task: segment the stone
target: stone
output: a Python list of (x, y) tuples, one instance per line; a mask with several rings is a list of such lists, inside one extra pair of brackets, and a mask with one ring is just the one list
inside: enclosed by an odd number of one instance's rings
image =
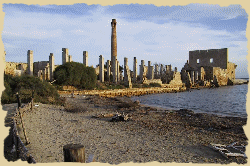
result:
[(68, 53), (68, 48), (62, 48), (62, 64), (66, 64), (64, 63), (68, 62), (69, 58), (68, 59), (69, 54)]
[(118, 60), (117, 63), (117, 70), (116, 74), (117, 72), (116, 78), (117, 82), (120, 82), (120, 64)]
[(155, 78), (158, 78), (159, 74), (159, 65), (157, 64), (155, 64), (155, 68), (154, 73)]
[(88, 51), (83, 51), (83, 64), (86, 66), (88, 66)]
[(128, 60), (125, 56), (124, 61), (124, 84), (130, 88), (132, 88), (131, 77), (129, 68), (128, 64)]
[(107, 60), (106, 66), (107, 68), (107, 78), (108, 82), (110, 82), (110, 78), (111, 70), (110, 60)]
[(53, 75), (54, 69), (55, 71), (54, 57), (53, 53), (50, 53), (49, 60), (49, 65), (50, 79), (48, 80), (53, 81), (54, 76)]
[(151, 61), (148, 61), (148, 70), (147, 79), (150, 79), (148, 80), (154, 79), (154, 68), (155, 67), (151, 66)]
[(128, 65), (128, 58), (124, 57), (124, 82), (127, 82), (128, 80), (128, 76), (127, 69), (126, 69)]
[(104, 59), (102, 55), (100, 55), (99, 58), (99, 78), (100, 82), (104, 82)]
[(72, 62), (73, 60), (72, 59), (72, 55), (69, 55), (68, 58), (68, 62)]
[(117, 68), (117, 43), (116, 28), (116, 23), (117, 25), (116, 19), (112, 19), (111, 26), (112, 31), (111, 36), (111, 69), (113, 76), (113, 82), (116, 83), (117, 83), (117, 75), (118, 77)]
[(181, 75), (180, 72), (174, 72), (173, 79), (174, 80), (171, 80), (169, 84), (173, 86), (175, 86), (182, 87), (183, 85), (183, 83), (181, 79)]
[(134, 57), (133, 68), (133, 81), (134, 83), (137, 82), (137, 61), (136, 57)]
[(28, 70), (28, 75), (34, 76), (33, 75), (33, 51), (32, 50), (28, 50), (27, 56)]
[(140, 71), (140, 80), (142, 83), (145, 78), (146, 77), (145, 66), (144, 60), (141, 60)]

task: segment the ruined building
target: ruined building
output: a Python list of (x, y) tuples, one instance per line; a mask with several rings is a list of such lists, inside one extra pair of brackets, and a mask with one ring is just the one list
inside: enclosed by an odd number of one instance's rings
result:
[[(56, 65), (54, 65), (54, 58), (53, 53), (50, 53), (49, 60), (50, 61), (43, 61), (33, 62), (33, 52), (32, 50), (28, 50), (27, 55), (27, 63), (9, 62), (5, 62), (5, 68), (4, 73), (7, 74), (15, 76), (27, 75), (34, 76), (41, 78), (42, 80), (46, 80), (53, 81), (53, 72), (55, 69)], [(6, 55), (6, 51), (5, 53), (4, 57)]]
[[(133, 63), (133, 71), (129, 70), (128, 62), (128, 58), (124, 57), (124, 70), (120, 72), (120, 65), (118, 60), (117, 62), (117, 41), (116, 28), (117, 24), (116, 19), (112, 19), (111, 26), (111, 60), (107, 60), (105, 65), (104, 58), (101, 54), (99, 57), (99, 63), (95, 69), (97, 75), (100, 82), (106, 81), (116, 83), (123, 83), (128, 87), (132, 88), (132, 83), (151, 84), (159, 84), (163, 86), (166, 84), (173, 86), (183, 86), (183, 82), (188, 87), (199, 85), (209, 86), (211, 84), (218, 86), (232, 84), (235, 78), (235, 70), (237, 66), (234, 63), (228, 62), (228, 48), (217, 49), (189, 51), (189, 59), (180, 72), (178, 72), (176, 67), (172, 71), (172, 66), (168, 65), (158, 64), (152, 65), (150, 60), (146, 66), (144, 60), (141, 60), (141, 63), (137, 69), (137, 58), (134, 56)], [(57, 66), (54, 63), (54, 56), (51, 52), (48, 61), (43, 61), (33, 62), (34, 55), (32, 50), (28, 50), (27, 55), (27, 63), (22, 63), (6, 62), (5, 73), (13, 75), (20, 75), (24, 74), (37, 76), (43, 80), (53, 81), (53, 72)], [(68, 48), (62, 48), (62, 65), (68, 62), (72, 62), (72, 57), (69, 53)], [(88, 51), (83, 51), (83, 64), (88, 67)], [(113, 76), (111, 81), (111, 75)]]
[(62, 64), (63, 64), (67, 62), (72, 62), (72, 55), (69, 55), (68, 50), (68, 48), (62, 48)]
[(192, 85), (196, 84), (203, 85), (209, 84), (211, 83), (216, 85), (217, 86), (233, 84), (235, 77), (235, 70), (237, 66), (234, 63), (228, 62), (228, 48), (221, 48), (223, 49), (219, 49), (199, 50), (189, 51), (189, 60), (184, 66), (181, 71), (181, 74), (183, 82), (187, 85)]

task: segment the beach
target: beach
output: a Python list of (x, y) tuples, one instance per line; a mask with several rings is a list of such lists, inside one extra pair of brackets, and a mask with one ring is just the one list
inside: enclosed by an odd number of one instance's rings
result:
[[(127, 97), (118, 97), (110, 98), (97, 96), (79, 95), (75, 95), (73, 99), (70, 95), (63, 95), (66, 99), (66, 107), (37, 103), (32, 112), (28, 110), (23, 117), (27, 134), (30, 144), (26, 146), (30, 153), (38, 163), (57, 162), (64, 162), (63, 150), (63, 146), (71, 143), (84, 145), (86, 158), (93, 155), (96, 162), (104, 163), (117, 164), (127, 162), (135, 162), (137, 163), (154, 161), (167, 163), (172, 162), (185, 163), (189, 162), (196, 163), (214, 163), (227, 164), (233, 162), (246, 164), (246, 158), (240, 157), (231, 157), (227, 159), (220, 154), (209, 147), (210, 143), (215, 143), (228, 145), (234, 142), (245, 143), (247, 139), (242, 126), (246, 125), (247, 118), (231, 117), (222, 117), (201, 113), (196, 114), (190, 110), (167, 110), (160, 108), (145, 106), (133, 101)], [(111, 116), (107, 115), (118, 113), (125, 113), (129, 117), (129, 121), (111, 122)], [(19, 136), (23, 137), (22, 132)]]

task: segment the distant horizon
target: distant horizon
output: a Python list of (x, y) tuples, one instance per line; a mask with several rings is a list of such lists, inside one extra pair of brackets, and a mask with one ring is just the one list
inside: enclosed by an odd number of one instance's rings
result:
[(62, 48), (69, 48), (69, 55), (73, 56), (73, 61), (82, 63), (83, 59), (82, 55), (84, 51), (88, 51), (89, 57), (89, 65), (95, 67), (98, 63), (99, 55), (103, 55), (105, 62), (111, 59), (111, 24), (112, 19), (117, 19), (117, 58), (121, 66), (123, 65), (124, 57), (128, 58), (129, 69), (133, 70), (133, 57), (137, 57), (138, 67), (143, 59), (147, 65), (147, 61), (151, 61), (152, 64), (159, 63), (166, 65), (171, 64), (173, 68), (177, 67), (179, 72), (188, 59), (189, 51), (213, 49), (228, 48), (228, 61), (237, 64), (236, 75), (239, 77), (249, 77), (247, 68), (248, 62), (246, 56), (248, 55), (247, 48), (246, 27), (248, 19), (248, 15), (241, 5), (231, 5), (224, 7), (217, 5), (201, 4), (197, 3), (184, 6), (163, 6), (132, 4), (119, 4), (111, 6), (91, 5), (82, 3), (71, 5), (43, 5), (9, 4), (3, 4), (3, 11), (5, 12), (4, 23), (4, 27), (2, 33), (2, 39), (6, 53), (6, 62), (19, 62), (26, 63), (28, 49), (34, 51), (34, 62), (41, 61), (48, 61), (50, 52), (54, 54), (56, 66), (62, 64)]

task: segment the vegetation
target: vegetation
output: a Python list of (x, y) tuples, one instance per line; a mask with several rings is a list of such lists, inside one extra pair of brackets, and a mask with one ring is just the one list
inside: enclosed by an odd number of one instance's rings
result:
[(22, 75), (24, 76), (13, 76), (4, 74), (4, 81), (5, 89), (2, 94), (1, 101), (2, 104), (12, 103), (16, 103), (17, 102), (16, 95), (17, 91), (20, 96), (21, 102), (22, 102), (26, 103), (30, 101), (32, 96), (32, 92), (33, 90), (34, 98), (34, 102), (48, 103), (53, 104), (63, 104), (64, 100), (60, 97), (55, 87), (54, 87), (49, 83), (45, 81), (43, 81), (36, 77), (32, 76)]
[(55, 84), (60, 85), (68, 85), (73, 86), (79, 89), (93, 89), (96, 87), (96, 83), (97, 81), (96, 76), (95, 69), (91, 67), (87, 67), (84, 65), (80, 63), (76, 62), (69, 62), (59, 66), (55, 69), (54, 74)]
[(95, 89), (101, 90), (116, 89), (125, 89), (126, 87), (122, 84), (117, 83), (117, 84), (110, 82), (109, 83), (107, 82), (103, 83), (99, 82), (97, 84), (97, 88)]
[(158, 83), (142, 84), (135, 83), (131, 85), (133, 86), (131, 87), (136, 88), (145, 88), (156, 87), (160, 87), (162, 86)]

